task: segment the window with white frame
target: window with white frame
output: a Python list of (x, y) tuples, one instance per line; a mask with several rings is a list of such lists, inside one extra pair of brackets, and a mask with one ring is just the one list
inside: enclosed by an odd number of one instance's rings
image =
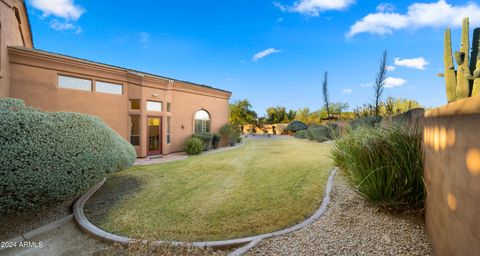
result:
[(161, 112), (162, 110), (162, 102), (152, 101), (147, 101), (147, 111), (154, 111)]
[(194, 133), (210, 133), (210, 116), (208, 112), (204, 110), (200, 110), (195, 113), (194, 120), (195, 125), (194, 129)]
[(91, 91), (92, 89), (92, 80), (67, 76), (62, 75), (58, 75), (58, 87), (63, 88), (80, 90), (87, 91)]
[(121, 84), (117, 84), (106, 82), (96, 81), (95, 85), (95, 89), (97, 93), (98, 92), (113, 94), (122, 95), (123, 91), (123, 87)]

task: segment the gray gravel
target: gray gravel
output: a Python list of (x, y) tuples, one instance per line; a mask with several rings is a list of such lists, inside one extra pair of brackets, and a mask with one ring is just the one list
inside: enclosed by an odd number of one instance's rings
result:
[(354, 191), (351, 187), (347, 185), (344, 178), (339, 173), (335, 179), (331, 202), (327, 211), (319, 220), (310, 226), (291, 234), (262, 241), (247, 254), (252, 255), (433, 255), (430, 244), (424, 232), (423, 219), (410, 215), (394, 215), (381, 211), (370, 205)]

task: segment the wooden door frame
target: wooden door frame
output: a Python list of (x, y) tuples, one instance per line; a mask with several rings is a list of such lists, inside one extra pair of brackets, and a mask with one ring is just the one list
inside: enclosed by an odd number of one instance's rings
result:
[[(146, 142), (147, 156), (162, 155), (163, 153), (163, 135), (162, 131), (163, 129), (163, 117), (161, 116), (147, 116), (146, 123), (147, 131)], [(159, 151), (149, 151), (149, 126), (148, 122), (150, 118), (156, 118), (160, 119), (159, 132)]]

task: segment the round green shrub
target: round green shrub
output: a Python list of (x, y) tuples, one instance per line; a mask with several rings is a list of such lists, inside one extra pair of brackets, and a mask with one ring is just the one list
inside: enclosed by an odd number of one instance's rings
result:
[(191, 136), (197, 138), (201, 140), (203, 145), (203, 150), (206, 151), (210, 150), (211, 148), (213, 137), (213, 135), (209, 133), (198, 133)]
[(298, 131), (294, 134), (295, 138), (302, 139), (306, 139), (306, 130), (300, 130), (302, 131)]
[(308, 128), (306, 131), (306, 137), (310, 140), (314, 140), (319, 142), (323, 142), (331, 139), (332, 135), (331, 134), (331, 130), (329, 127), (325, 126), (315, 126)]
[(287, 127), (283, 130), (285, 131), (293, 133), (297, 132), (301, 130), (305, 130), (309, 127), (306, 124), (300, 121), (294, 121), (290, 123), (289, 123)]
[(23, 101), (12, 99), (0, 99), (0, 215), (11, 213), (24, 213), (72, 200), (85, 192), (109, 173), (131, 166), (137, 157), (134, 148), (125, 140), (98, 118), (84, 114), (60, 112), (56, 113), (41, 112), (32, 108), (25, 107)]
[(187, 139), (184, 150), (189, 155), (196, 155), (200, 154), (203, 150), (203, 143), (199, 138), (195, 137), (189, 137), (191, 138)]

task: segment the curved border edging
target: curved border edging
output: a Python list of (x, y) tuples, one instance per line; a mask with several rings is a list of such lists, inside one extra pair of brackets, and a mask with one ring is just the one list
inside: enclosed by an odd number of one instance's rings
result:
[[(284, 235), (300, 229), (316, 221), (325, 213), (330, 202), (330, 193), (333, 187), (333, 182), (338, 168), (334, 168), (329, 176), (325, 191), (323, 200), (320, 207), (312, 216), (300, 223), (285, 229), (269, 233), (248, 237), (235, 239), (215, 241), (192, 242), (172, 241), (167, 241), (159, 240), (152, 243), (155, 247), (166, 243), (177, 246), (192, 247), (202, 247), (200, 248), (210, 247), (216, 249), (223, 249), (230, 248), (246, 244), (246, 246), (239, 248), (230, 254), (233, 255), (240, 255), (252, 248), (259, 242), (264, 239)], [(83, 209), (86, 202), (104, 183), (106, 179), (105, 177), (104, 179), (76, 201), (73, 210), (75, 219), (81, 230), (94, 237), (99, 240), (111, 243), (118, 243), (122, 245), (127, 245), (136, 239), (121, 236), (109, 233), (92, 224), (86, 217)], [(146, 240), (142, 240), (142, 242), (147, 242)]]

